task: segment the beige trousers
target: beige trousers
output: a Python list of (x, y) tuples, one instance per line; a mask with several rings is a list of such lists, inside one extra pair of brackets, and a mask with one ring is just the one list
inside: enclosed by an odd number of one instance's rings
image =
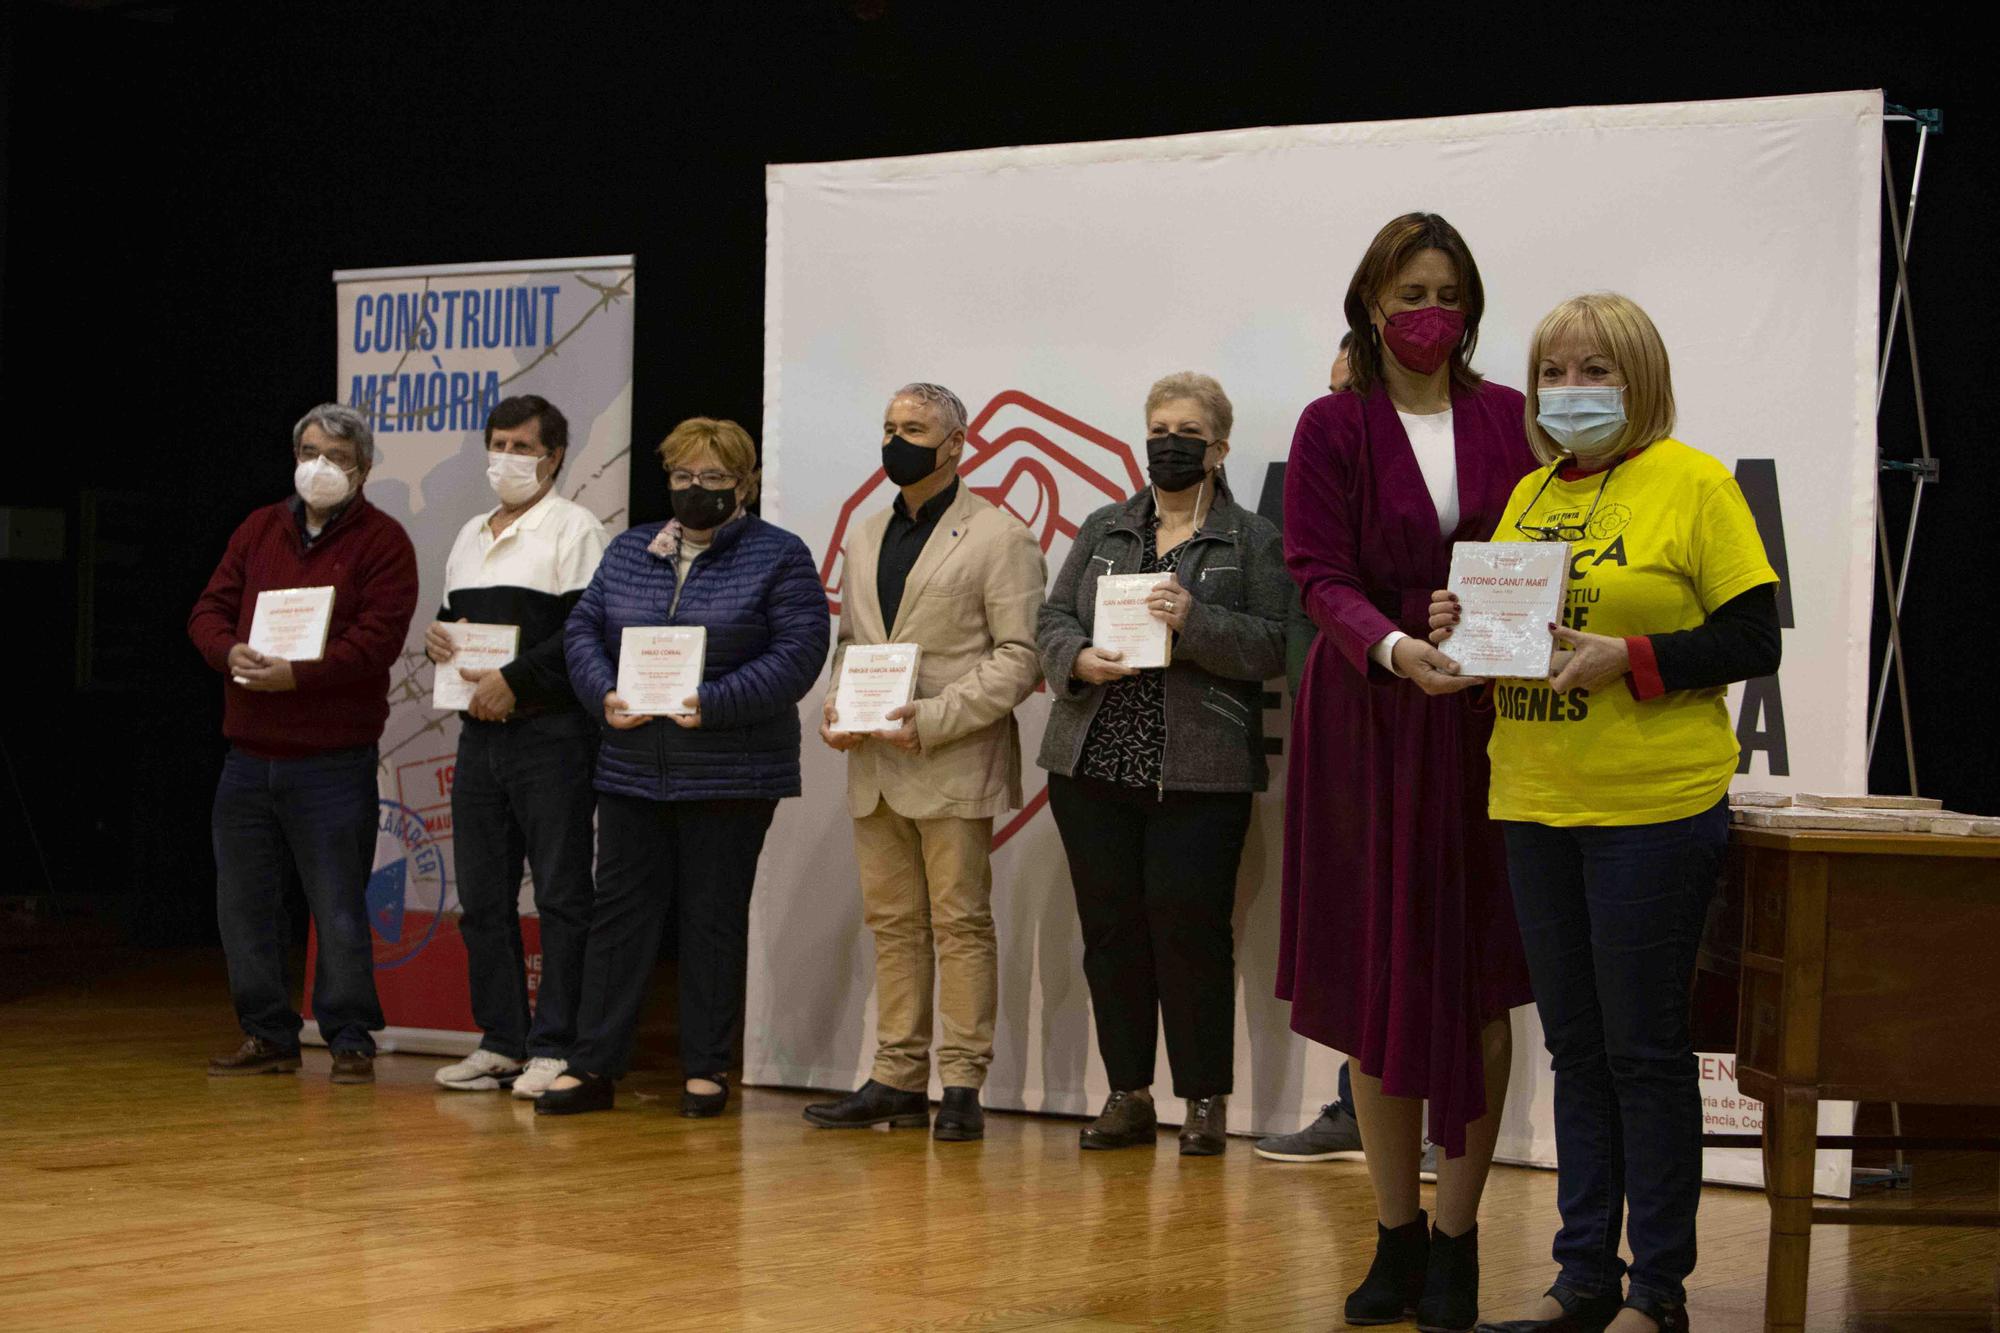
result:
[(872, 1078), (904, 1092), (929, 1089), (934, 977), (937, 991), (938, 1067), (943, 1085), (982, 1088), (991, 1059), (997, 1007), (997, 947), (990, 906), (992, 817), (908, 820), (881, 801), (872, 814), (854, 821), (864, 918), (876, 941), (877, 1051)]

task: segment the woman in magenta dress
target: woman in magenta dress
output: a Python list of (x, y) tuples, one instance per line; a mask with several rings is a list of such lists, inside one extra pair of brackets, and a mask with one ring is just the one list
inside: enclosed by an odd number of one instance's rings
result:
[[(1520, 392), (1485, 382), (1469, 367), (1484, 298), (1477, 267), (1459, 232), (1438, 215), (1410, 213), (1384, 226), (1357, 267), (1344, 304), (1353, 335), (1351, 388), (1314, 401), (1300, 417), (1286, 475), (1284, 536), (1287, 562), (1318, 631), (1296, 703), (1287, 779), (1283, 920), (1277, 994), (1293, 1003), (1293, 1029), (1352, 1057), (1358, 1117), (1378, 1210), (1378, 1249), (1368, 1277), (1346, 1302), (1348, 1324), (1397, 1323), (1413, 1314), (1424, 1333), (1473, 1329), (1477, 1319), (1477, 1211), (1498, 1129), (1511, 1057), (1508, 1012), (1533, 998), (1505, 874), (1502, 836), (1485, 814), (1491, 717), (1476, 710), (1474, 684), (1428, 642), (1430, 591), (1445, 584), (1453, 541), (1488, 538), (1516, 481), (1533, 469)], [(1440, 1159), (1434, 1231), (1418, 1203), (1425, 1102)]]

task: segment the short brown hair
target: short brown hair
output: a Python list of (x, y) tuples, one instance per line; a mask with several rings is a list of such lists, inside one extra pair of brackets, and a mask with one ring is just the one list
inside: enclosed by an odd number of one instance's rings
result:
[(757, 449), (751, 435), (732, 420), (695, 417), (680, 422), (657, 448), (664, 468), (671, 470), (705, 448), (713, 453), (725, 467), (742, 478), (748, 487), (743, 503), (747, 505), (756, 500), (760, 487)]
[(1351, 390), (1365, 396), (1382, 377), (1382, 349), (1369, 312), (1399, 271), (1419, 253), (1433, 249), (1443, 252), (1455, 266), (1461, 294), (1459, 306), (1465, 317), (1465, 330), (1450, 359), (1450, 380), (1455, 387), (1474, 390), (1483, 378), (1469, 368), (1484, 304), (1483, 285), (1475, 262), (1459, 231), (1439, 215), (1415, 211), (1393, 219), (1378, 232), (1356, 268), (1343, 304), (1353, 340), (1348, 350)]
[(1539, 425), (1539, 364), (1553, 343), (1579, 339), (1613, 362), (1625, 380), (1624, 403), (1627, 419), (1624, 429), (1604, 450), (1614, 456), (1668, 437), (1674, 428), (1676, 412), (1667, 347), (1652, 320), (1637, 303), (1617, 293), (1593, 293), (1573, 297), (1557, 305), (1539, 322), (1529, 345), (1525, 412), (1527, 438), (1534, 453), (1546, 465), (1569, 455)]
[(528, 394), (504, 398), (490, 411), (485, 424), (485, 444), (491, 446), (493, 432), (497, 429), (512, 429), (532, 420), (537, 420), (540, 441), (550, 456), (563, 450), (565, 462), (569, 441), (567, 420), (555, 406), (539, 395)]

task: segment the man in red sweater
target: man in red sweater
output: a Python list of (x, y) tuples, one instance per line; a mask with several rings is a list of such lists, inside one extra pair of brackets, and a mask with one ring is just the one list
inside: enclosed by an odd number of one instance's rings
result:
[[(209, 1062), (212, 1077), (298, 1070), (301, 1016), (290, 1001), (282, 869), (288, 857), (300, 877), (319, 936), (312, 1010), (333, 1056), (333, 1083), (373, 1082), (373, 1030), (384, 1026), (373, 978), (373, 948), (364, 899), (377, 841), (377, 745), (388, 715), (389, 673), (402, 648), (419, 594), (413, 545), (401, 525), (360, 494), (375, 457), (372, 432), (360, 412), (326, 404), (307, 413), (294, 427), (295, 495), (255, 511), (239, 526), (189, 619), (189, 636), (210, 666), (225, 677), (224, 735), (230, 743), (213, 810), (213, 843), (218, 875), (218, 916), (234, 1005), (245, 1039), (237, 1051)], [(322, 586), (335, 588), (324, 650), (316, 660), (289, 661), (255, 652), (247, 642), (260, 591)]]

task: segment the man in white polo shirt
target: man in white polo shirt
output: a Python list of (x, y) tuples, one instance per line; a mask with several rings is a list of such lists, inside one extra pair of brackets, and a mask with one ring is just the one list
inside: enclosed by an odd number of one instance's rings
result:
[[(568, 681), (562, 633), (567, 616), (593, 575), (607, 543), (601, 523), (587, 509), (553, 492), (569, 443), (564, 415), (538, 395), (502, 399), (488, 417), (485, 432), (489, 483), (501, 503), (463, 526), (447, 559), (444, 603), (426, 635), (426, 651), (440, 671), (459, 670), (477, 686), (464, 712), (452, 794), (455, 864), (474, 1018), (485, 1035), (472, 1055), (437, 1072), (437, 1083), (459, 1091), (512, 1087), (515, 1096), (536, 1098), (561, 1074), (575, 1033), (593, 891), (593, 772), (598, 741), (596, 721), (581, 708)], [(519, 627), (517, 656), (499, 669), (478, 671), (451, 666), (455, 648), (442, 622), (462, 621)], [(541, 981), (531, 1010), (517, 904), (524, 860), (532, 877), (541, 935)]]

